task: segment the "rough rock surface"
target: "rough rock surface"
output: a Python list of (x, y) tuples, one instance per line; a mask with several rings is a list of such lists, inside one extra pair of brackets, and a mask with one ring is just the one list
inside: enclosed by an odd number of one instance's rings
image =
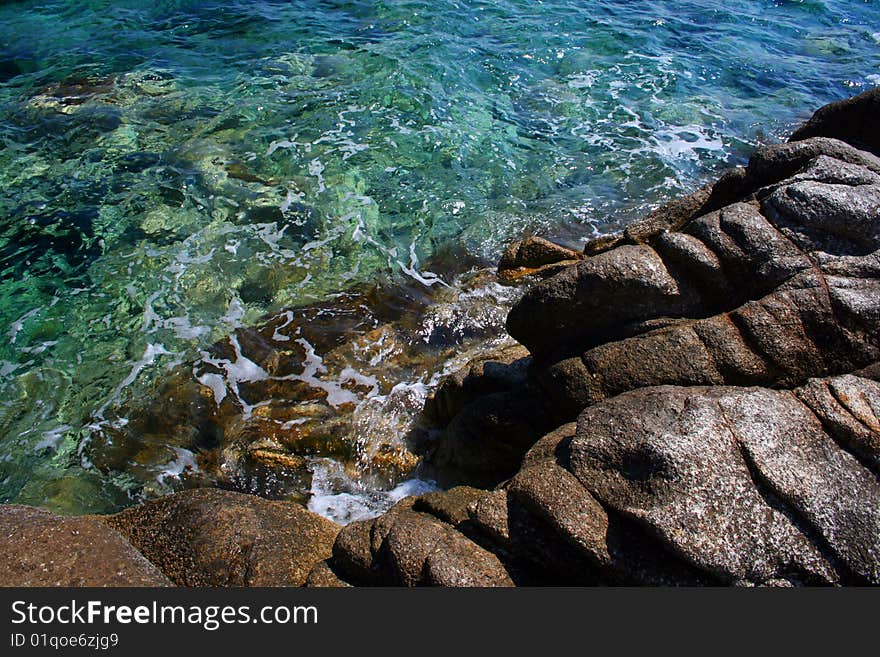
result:
[(350, 524), (341, 530), (334, 546), (332, 561), (316, 567), (318, 573), (329, 567), (336, 575), (355, 584), (409, 586), (421, 585), (466, 587), (511, 586), (513, 581), (497, 556), (473, 541), (457, 529), (468, 523), (466, 512), (468, 503), (484, 495), (483, 490), (459, 488), (443, 493), (405, 499), (379, 518)]
[(581, 253), (556, 244), (540, 237), (529, 236), (507, 248), (498, 265), (498, 274), (501, 281), (511, 282), (527, 276), (534, 276), (545, 277), (556, 273), (566, 266), (578, 261), (584, 257)]
[(126, 510), (107, 519), (108, 524), (116, 528), (173, 581), (182, 586), (302, 586), (315, 564), (328, 557), (339, 528), (333, 523), (308, 511), (296, 503), (270, 501), (254, 496), (214, 489), (198, 489), (179, 493)]
[(880, 583), (880, 483), (875, 475), (827, 435), (815, 415), (790, 391), (722, 387), (652, 388), (628, 393), (589, 409), (579, 417), (577, 434), (566, 447), (565, 461), (578, 480), (608, 508), (636, 522), (668, 550), (724, 583), (765, 583), (779, 579), (800, 583)]
[(171, 583), (162, 572), (129, 544), (122, 535), (94, 516), (62, 517), (41, 509), (16, 505), (1, 505), (0, 510), (0, 586), (9, 587), (61, 586), (70, 587), (97, 586), (137, 587), (146, 586), (167, 586)]
[[(507, 329), (530, 351), (530, 359), (501, 361), (493, 374), (481, 363), (444, 384), (433, 404), (440, 429), (427, 459), (457, 481), (498, 486), (486, 493), (468, 487), (405, 500), (383, 517), (344, 528), (334, 546), (333, 557), (314, 571), (359, 584), (626, 584), (766, 586), (880, 584), (880, 212), (880, 92), (876, 91), (821, 109), (788, 143), (758, 148), (747, 166), (727, 171), (718, 182), (656, 210), (621, 233), (587, 243), (581, 260), (563, 264), (530, 288), (509, 314)], [(521, 242), (506, 253), (500, 268), (512, 271), (528, 251)], [(454, 575), (438, 575), (434, 564), (447, 564)]]
[(832, 103), (818, 110), (810, 120), (792, 135), (791, 140), (796, 141), (815, 136), (830, 136), (846, 141), (866, 150), (880, 153), (880, 125), (877, 118), (880, 113), (880, 88), (876, 88), (858, 96)]

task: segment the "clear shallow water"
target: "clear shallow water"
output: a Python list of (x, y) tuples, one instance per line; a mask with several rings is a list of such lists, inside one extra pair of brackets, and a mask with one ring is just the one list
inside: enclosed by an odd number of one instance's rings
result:
[[(458, 249), (491, 261), (508, 241), (530, 230), (570, 241), (613, 229), (648, 207), (699, 184), (724, 164), (741, 162), (756, 143), (778, 139), (819, 105), (880, 83), (880, 6), (874, 2), (838, 1), (548, 2), (67, 2), (9, 2), (0, 6), (0, 396), (0, 500), (43, 504), (72, 511), (102, 511), (129, 503), (140, 487), (127, 473), (96, 473), (81, 449), (116, 406), (141, 396), (172, 367), (204, 358), (204, 349), (234, 329), (283, 310), (326, 301), (341, 291), (378, 280), (439, 287), (426, 262)], [(163, 473), (164, 482), (188, 461), (186, 453)]]

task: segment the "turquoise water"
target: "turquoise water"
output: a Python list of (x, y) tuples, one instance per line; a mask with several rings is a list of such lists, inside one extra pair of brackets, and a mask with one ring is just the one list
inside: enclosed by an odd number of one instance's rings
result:
[(651, 206), (698, 185), (727, 163), (741, 163), (756, 143), (778, 140), (819, 105), (880, 84), (880, 4), (869, 1), (695, 1), (305, 2), (90, 2), (66, 0), (4, 3), (0, 8), (0, 397), (0, 498), (80, 511), (105, 511), (130, 503), (138, 489), (125, 473), (96, 473), (82, 450), (111, 407), (136, 397), (172, 367), (197, 360), (207, 345), (265, 315), (330, 299), (339, 292), (380, 279), (439, 286), (429, 266), (438, 254), (461, 251), (489, 263), (508, 241), (532, 231), (573, 243), (615, 228)]

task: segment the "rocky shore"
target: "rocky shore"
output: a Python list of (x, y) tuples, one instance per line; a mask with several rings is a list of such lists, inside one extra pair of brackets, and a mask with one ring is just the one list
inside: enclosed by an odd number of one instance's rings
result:
[(508, 332), (521, 346), (503, 347), (444, 380), (427, 403), (409, 442), (446, 491), (406, 498), (380, 517), (339, 527), (293, 503), (215, 489), (188, 490), (108, 516), (59, 517), (31, 507), (0, 506), (0, 584), (11, 585), (347, 586), (352, 585), (510, 586), (515, 585), (880, 585), (880, 89), (820, 109), (787, 143), (758, 148), (746, 167), (729, 169), (718, 181), (652, 212), (620, 234), (593, 240), (578, 252), (532, 237), (510, 247), (500, 263), (499, 278), (511, 282), (536, 279), (506, 319)]

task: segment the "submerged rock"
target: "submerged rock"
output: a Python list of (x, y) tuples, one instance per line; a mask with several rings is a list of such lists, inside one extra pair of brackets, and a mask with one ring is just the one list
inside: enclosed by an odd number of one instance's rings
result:
[(510, 346), (510, 340), (497, 337), (504, 321), (506, 304), (519, 294), (516, 289), (499, 285), (490, 271), (482, 270), (459, 276), (450, 287), (439, 286), (430, 293), (423, 288), (388, 290), (383, 287), (351, 290), (330, 302), (281, 311), (255, 327), (240, 328), (202, 352), (200, 360), (180, 366), (153, 386), (149, 393), (109, 409), (83, 450), (89, 460), (104, 473), (124, 472), (139, 483), (139, 492), (148, 499), (179, 489), (214, 485), (271, 498), (306, 502), (327, 479), (319, 474), (329, 464), (344, 475), (332, 491), (318, 490), (318, 494), (348, 493), (359, 488), (389, 490), (412, 475), (422, 460), (413, 427), (427, 396), (450, 363), (463, 363), (474, 354), (492, 354), (494, 345)]

